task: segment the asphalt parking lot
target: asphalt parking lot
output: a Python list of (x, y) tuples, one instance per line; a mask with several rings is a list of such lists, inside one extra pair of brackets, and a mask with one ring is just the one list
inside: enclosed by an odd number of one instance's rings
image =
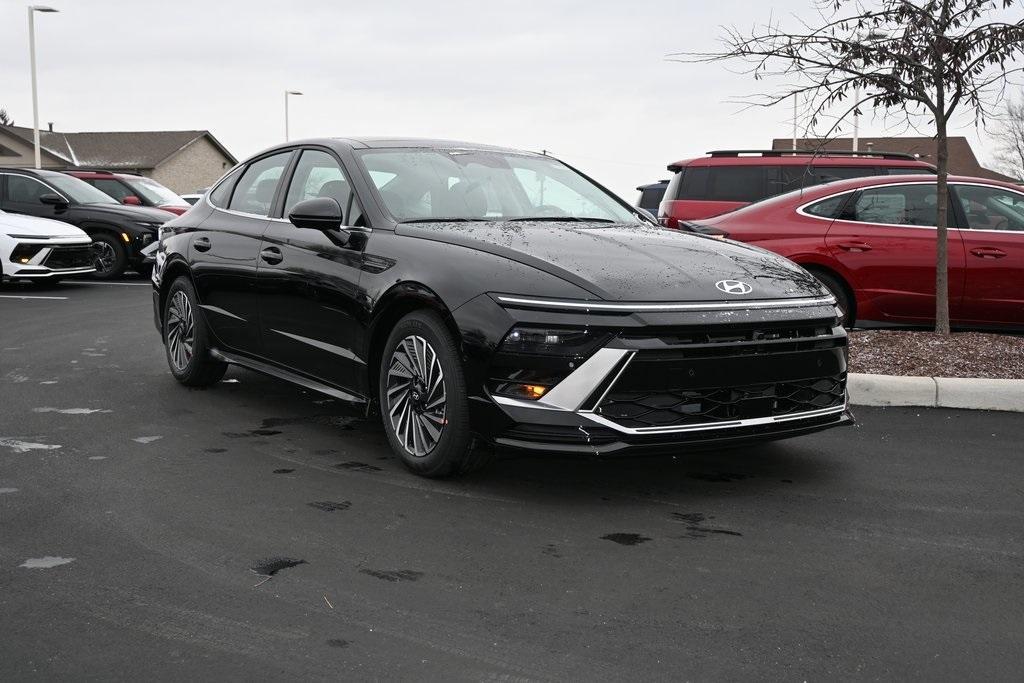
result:
[(400, 467), (378, 426), (350, 419), (334, 401), (236, 368), (214, 390), (188, 391), (171, 379), (152, 320), (148, 283), (130, 278), (116, 284), (73, 283), (47, 289), (7, 284), (0, 289), (0, 678), (342, 678), (518, 680), (669, 679), (1017, 679), (1024, 663), (1024, 416), (1011, 414), (905, 409), (858, 409), (858, 426), (751, 449), (637, 460), (505, 459), (473, 477), (447, 482), (420, 480)]

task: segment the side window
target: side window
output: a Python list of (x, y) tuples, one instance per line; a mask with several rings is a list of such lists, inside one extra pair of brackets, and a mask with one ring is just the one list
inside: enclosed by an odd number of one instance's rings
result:
[(105, 179), (89, 179), (85, 181), (120, 202), (126, 197), (133, 194), (129, 188), (117, 181)]
[(702, 200), (707, 198), (707, 185), (709, 173), (709, 167), (685, 167), (674, 176), (666, 193), (667, 197), (680, 200)]
[(967, 227), (974, 230), (991, 230), (1024, 231), (1024, 195), (1002, 188), (966, 185), (955, 185), (955, 193), (966, 217)]
[(844, 212), (843, 219), (859, 222), (917, 226), (935, 226), (937, 213), (936, 190), (935, 185), (909, 185), (873, 188), (862, 191), (850, 210)]
[(243, 169), (240, 167), (226, 177), (212, 190), (208, 194), (208, 201), (213, 205), (220, 208), (226, 208), (233, 187)]
[(304, 150), (291, 178), (283, 213), (286, 218), (296, 204), (307, 199), (326, 197), (335, 199), (342, 208), (347, 225), (349, 217), (349, 204), (352, 197), (351, 187), (336, 159), (328, 153), (318, 150)]
[(241, 176), (233, 192), (228, 208), (232, 210), (267, 217), (283, 172), (291, 156), (290, 151), (263, 158), (250, 164)]
[(710, 168), (706, 199), (713, 201), (753, 202), (765, 198), (769, 193), (766, 187), (765, 178), (765, 166), (723, 166)]
[(33, 178), (26, 176), (12, 174), (8, 176), (8, 191), (7, 198), (9, 202), (32, 203), (38, 203), (41, 196), (46, 194), (53, 193), (51, 189)]
[(822, 200), (809, 206), (804, 209), (805, 213), (815, 216), (825, 218), (836, 218), (840, 216), (844, 206), (851, 197), (853, 193), (847, 193)]

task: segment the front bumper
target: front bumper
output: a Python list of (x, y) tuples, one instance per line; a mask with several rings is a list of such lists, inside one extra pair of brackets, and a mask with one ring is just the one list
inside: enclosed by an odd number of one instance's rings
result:
[(9, 261), (4, 263), (2, 270), (6, 277), (18, 279), (40, 279), (60, 277), (72, 277), (92, 273), (95, 269), (91, 240), (75, 238), (54, 238), (50, 239), (32, 239), (20, 240), (11, 252)]
[(791, 307), (710, 308), (702, 311), (600, 313), (566, 313), (562, 320), (556, 312), (504, 307), (513, 324), (583, 327), (608, 335), (606, 342), (536, 401), (497, 395), (485, 389), (473, 400), (475, 424), (482, 425), (481, 436), (495, 445), (522, 450), (603, 455), (663, 452), (734, 445), (795, 436), (853, 423), (845, 389), (847, 354), (845, 331), (836, 324), (834, 308), (829, 299), (806, 300)]

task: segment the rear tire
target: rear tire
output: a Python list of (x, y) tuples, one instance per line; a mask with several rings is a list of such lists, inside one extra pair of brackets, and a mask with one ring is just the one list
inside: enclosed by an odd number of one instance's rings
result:
[(228, 364), (214, 359), (210, 354), (210, 334), (191, 282), (187, 277), (181, 276), (170, 285), (164, 306), (163, 319), (163, 336), (168, 364), (173, 375), (182, 384), (192, 387), (204, 387), (217, 383), (224, 376)]
[(96, 253), (94, 278), (102, 280), (112, 279), (122, 275), (127, 264), (127, 252), (122, 243), (117, 236), (107, 233), (100, 233), (93, 236), (93, 247)]
[(840, 324), (845, 327), (853, 327), (856, 321), (856, 317), (855, 302), (844, 283), (837, 277), (828, 273), (812, 270), (812, 274), (824, 285), (836, 299), (836, 305), (842, 312), (840, 319)]
[(469, 422), (468, 395), (457, 345), (443, 320), (433, 311), (417, 311), (402, 318), (390, 333), (383, 352), (378, 383), (382, 419), (390, 446), (409, 469), (424, 477), (438, 478), (465, 473), (482, 467), (489, 459), (491, 449), (475, 448)]

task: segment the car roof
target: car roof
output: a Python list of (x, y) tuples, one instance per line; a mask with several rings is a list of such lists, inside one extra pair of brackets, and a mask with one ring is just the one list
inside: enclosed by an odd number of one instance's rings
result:
[(70, 168), (62, 170), (62, 172), (79, 177), (88, 177), (103, 178), (107, 177), (122, 178), (128, 177), (135, 178), (141, 177), (137, 174), (129, 173), (125, 173), (100, 169), (80, 169)]
[(0, 172), (9, 173), (19, 173), (29, 175), (35, 175), (41, 177), (51, 177), (64, 175), (60, 172), (47, 169), (37, 169), (25, 167), (0, 167)]
[(842, 153), (818, 153), (786, 150), (764, 151), (726, 150), (709, 152), (707, 156), (680, 160), (668, 165), (668, 170), (677, 172), (684, 167), (743, 166), (769, 166), (820, 165), (869, 166), (934, 168), (931, 164), (906, 154), (882, 152)]
[(341, 145), (354, 149), (393, 149), (408, 148), (495, 151), (528, 155), (543, 156), (541, 153), (512, 148), (470, 142), (445, 139), (390, 137), (329, 137), (327, 138), (313, 138), (291, 141), (274, 146), (272, 149), (305, 145), (319, 145), (332, 146)]

